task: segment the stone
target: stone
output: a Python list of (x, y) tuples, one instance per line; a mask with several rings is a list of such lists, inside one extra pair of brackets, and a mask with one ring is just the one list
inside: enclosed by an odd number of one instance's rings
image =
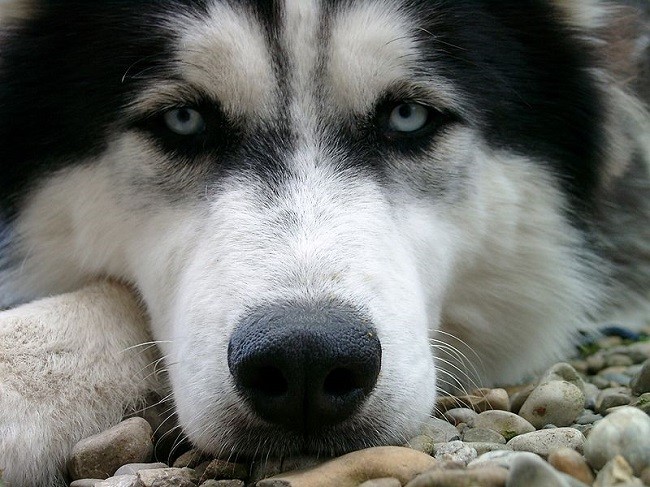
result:
[(453, 425), (457, 425), (461, 423), (472, 424), (473, 420), (478, 416), (478, 413), (471, 409), (467, 408), (454, 408), (445, 412), (443, 416), (447, 421)]
[(148, 422), (141, 418), (135, 417), (126, 420), (110, 429), (82, 440), (73, 447), (68, 464), (69, 475), (72, 479), (97, 478), (105, 479), (113, 475), (120, 466), (131, 463), (145, 463), (150, 461), (153, 452), (152, 431)]
[(640, 395), (644, 393), (650, 393), (650, 358), (644, 362), (644, 363), (641, 369), (632, 379), (630, 385), (631, 385), (632, 393), (636, 395)]
[(211, 460), (201, 474), (201, 480), (210, 479), (218, 480), (229, 479), (246, 480), (249, 476), (249, 470), (248, 466), (243, 464), (230, 462), (218, 459)]
[(535, 388), (536, 385), (530, 384), (513, 393), (510, 397), (510, 401), (511, 405), (510, 408), (510, 412), (517, 414), (523, 404)]
[(629, 404), (631, 401), (631, 397), (629, 388), (617, 386), (619, 387), (609, 387), (602, 390), (598, 395), (596, 399), (596, 411), (601, 414), (605, 414), (608, 409), (615, 407)]
[(455, 426), (443, 420), (436, 418), (429, 418), (422, 428), (420, 433), (429, 437), (436, 443), (445, 443), (450, 441), (459, 439), (460, 435)]
[(535, 454), (528, 452), (517, 452), (510, 450), (504, 450), (500, 451), (494, 451), (483, 454), (475, 460), (469, 463), (468, 468), (477, 468), (489, 466), (496, 466), (507, 469), (510, 469), (516, 459), (522, 457), (536, 457)]
[(103, 481), (103, 479), (79, 479), (72, 482), (71, 482), (69, 487), (95, 487), (96, 484)]
[(426, 472), (420, 475), (406, 485), (406, 487), (462, 487), (466, 486), (495, 487), (504, 487), (508, 473), (506, 469), (494, 466), (489, 466), (485, 467), (468, 470), (444, 470), (434, 469)]
[(559, 363), (550, 368), (544, 375), (539, 384), (531, 393), (519, 410), (519, 415), (531, 423), (536, 429), (548, 424), (553, 424), (559, 427), (571, 425), (583, 410), (585, 404), (584, 383), (573, 367), (565, 363)]
[(650, 416), (650, 393), (645, 393), (636, 398), (631, 405), (632, 405)]
[(245, 483), (240, 480), (214, 480), (210, 479), (200, 484), (201, 487), (245, 487)]
[(586, 484), (591, 485), (594, 481), (594, 476), (583, 455), (570, 448), (560, 448), (551, 452), (548, 457), (548, 463), (559, 471), (565, 473)]
[(517, 436), (510, 440), (507, 444), (512, 447), (514, 451), (527, 451), (538, 454), (543, 457), (547, 457), (552, 450), (564, 447), (572, 448), (581, 452), (586, 439), (581, 432), (573, 428), (568, 427), (558, 428), (545, 430), (541, 430)]
[(599, 420), (603, 418), (603, 415), (597, 414), (590, 410), (586, 410), (575, 420), (576, 424), (585, 425), (592, 424)]
[(464, 442), (475, 442), (494, 443), (505, 444), (506, 440), (501, 434), (493, 430), (485, 428), (469, 428), (463, 432), (462, 438)]
[(450, 442), (436, 445), (435, 456), (436, 459), (442, 461), (450, 461), (459, 463), (466, 465), (478, 456), (476, 450), (461, 441), (452, 441)]
[(505, 487), (571, 487), (570, 482), (548, 464), (536, 456), (529, 456), (516, 458), (512, 464)]
[(197, 475), (193, 470), (186, 468), (165, 468), (161, 469), (156, 469), (142, 470), (136, 475), (140, 484), (136, 487), (195, 487), (198, 483)]
[(153, 469), (168, 468), (168, 465), (161, 463), (134, 463), (121, 466), (114, 474), (114, 476), (123, 475), (135, 475), (142, 470)]
[(435, 444), (434, 440), (430, 437), (426, 435), (419, 435), (409, 440), (404, 446), (427, 454), (432, 455), (434, 451)]
[(118, 476), (114, 476), (104, 480), (95, 483), (93, 487), (142, 487), (138, 480), (137, 475), (122, 475)]
[(172, 466), (175, 468), (193, 468), (202, 463), (209, 458), (206, 454), (197, 449), (191, 449), (180, 456), (175, 460)]
[(437, 465), (438, 461), (428, 455), (409, 448), (397, 447), (375, 447), (350, 453), (334, 459), (308, 470), (289, 472), (256, 482), (257, 487), (312, 487), (330, 485), (341, 487), (355, 487), (366, 481), (379, 478), (392, 477), (396, 478), (404, 485), (423, 472), (433, 468)]
[(518, 435), (535, 431), (535, 427), (523, 418), (513, 413), (506, 411), (486, 411), (479, 414), (473, 423), (473, 427), (478, 428), (484, 428), (492, 430), (498, 433), (508, 440)]
[(475, 449), (479, 456), (487, 452), (493, 451), (506, 450), (512, 451), (512, 449), (505, 444), (497, 443), (475, 442), (464, 442), (469, 446)]
[(650, 466), (650, 417), (638, 409), (628, 406), (624, 406), (597, 423), (592, 430), (585, 444), (584, 453), (588, 462), (594, 469), (599, 470), (617, 455), (621, 455), (631, 466), (635, 475), (640, 475), (644, 468)]
[(483, 388), (474, 391), (467, 395), (459, 396), (442, 396), (437, 399), (435, 410), (443, 413), (451, 409), (462, 407), (468, 408), (478, 412), (497, 409), (500, 410), (509, 410), (510, 404), (507, 392), (503, 389), (491, 389)]
[(606, 367), (621, 367), (619, 366), (628, 367), (634, 364), (632, 358), (625, 354), (619, 353), (612, 353), (607, 356), (605, 362)]
[(369, 480), (359, 485), (359, 487), (402, 487), (402, 483), (398, 479), (394, 478), (390, 478), (386, 477), (388, 478), (384, 478)]
[(595, 487), (609, 487), (619, 485), (627, 487), (643, 487), (643, 482), (634, 476), (632, 468), (622, 456), (616, 455), (599, 471), (594, 484), (592, 485)]

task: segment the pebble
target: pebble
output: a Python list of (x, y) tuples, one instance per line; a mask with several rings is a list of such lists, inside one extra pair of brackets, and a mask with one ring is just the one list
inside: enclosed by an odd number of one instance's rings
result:
[(176, 468), (182, 468), (184, 467), (193, 468), (197, 466), (210, 458), (198, 449), (191, 449), (180, 456), (175, 460), (172, 466)]
[(495, 451), (484, 453), (475, 460), (469, 463), (468, 468), (474, 468), (483, 467), (491, 465), (507, 469), (510, 469), (512, 464), (516, 458), (530, 456), (536, 456), (535, 454), (528, 452), (517, 452), (510, 450), (502, 450), (500, 451)]
[(478, 415), (478, 413), (471, 409), (467, 408), (454, 408), (445, 412), (443, 416), (445, 420), (454, 425), (457, 425), (461, 423), (471, 424)]
[(472, 426), (476, 428), (484, 428), (492, 430), (498, 433), (508, 440), (518, 435), (535, 431), (535, 427), (523, 418), (513, 413), (506, 411), (486, 411), (479, 414), (475, 420)]
[(461, 441), (452, 441), (436, 446), (434, 458), (438, 459), (436, 460), (457, 462), (466, 466), (469, 462), (477, 458), (478, 455), (475, 449)]
[(606, 417), (594, 426), (586, 442), (584, 450), (585, 456), (588, 462), (594, 469), (599, 470), (617, 455), (621, 455), (631, 466), (635, 474), (640, 475), (643, 470), (650, 466), (650, 416), (633, 407), (624, 406)]
[(594, 481), (594, 476), (583, 455), (570, 448), (560, 448), (551, 452), (548, 457), (548, 463), (559, 471), (565, 473), (586, 484), (591, 485)]
[(505, 450), (512, 451), (511, 447), (508, 447), (507, 445), (499, 443), (475, 442), (464, 442), (469, 446), (475, 449), (478, 455), (481, 455), (488, 452), (495, 451)]
[(142, 470), (153, 469), (168, 468), (168, 465), (161, 463), (132, 463), (121, 466), (114, 474), (114, 476), (125, 475), (135, 475)]
[(513, 462), (506, 483), (506, 487), (572, 487), (570, 481), (563, 475), (548, 464), (535, 455), (516, 458)]
[(464, 442), (471, 442), (494, 443), (505, 444), (506, 440), (503, 435), (491, 429), (483, 428), (469, 428), (463, 432), (462, 438)]
[(135, 475), (122, 475), (118, 476), (114, 476), (104, 480), (95, 483), (93, 487), (141, 487), (141, 485), (138, 481), (138, 477)]
[(650, 393), (650, 358), (644, 362), (644, 363), (641, 369), (633, 378), (630, 384), (632, 389), (633, 394), (640, 395), (644, 393)]
[(602, 396), (598, 403), (597, 410), (600, 414), (606, 415), (611, 408), (627, 405), (631, 403), (632, 399), (630, 395), (624, 393), (614, 392), (610, 392)]
[(421, 429), (421, 434), (429, 437), (436, 443), (444, 443), (459, 439), (460, 435), (456, 427), (448, 422), (437, 418), (430, 418)]
[(141, 418), (134, 417), (126, 420), (110, 429), (82, 440), (73, 447), (68, 466), (69, 475), (73, 480), (89, 478), (100, 478), (104, 479), (111, 476), (123, 465), (131, 463), (145, 463), (150, 461), (153, 451), (152, 430), (148, 422)]
[(404, 446), (431, 455), (434, 453), (435, 442), (432, 438), (426, 435), (420, 435), (409, 440)]
[(489, 410), (504, 410), (506, 411), (510, 409), (510, 401), (507, 392), (503, 389), (492, 389), (482, 388), (472, 392), (468, 395), (456, 396), (442, 396), (437, 399), (435, 410), (443, 413), (449, 410), (461, 407), (465, 407), (473, 410), (477, 412), (481, 412)]
[(70, 487), (95, 487), (95, 484), (102, 481), (102, 479), (77, 479), (79, 480), (72, 481), (69, 486)]
[(208, 480), (202, 483), (201, 482), (201, 487), (245, 487), (245, 483), (240, 480)]
[(553, 424), (559, 427), (572, 425), (584, 408), (585, 402), (584, 385), (576, 370), (567, 363), (559, 363), (550, 368), (543, 376), (538, 386), (534, 389), (521, 407), (518, 414), (538, 429), (547, 424)]
[(585, 441), (584, 435), (574, 428), (566, 427), (553, 429), (541, 430), (516, 436), (507, 443), (510, 446), (516, 451), (527, 451), (538, 454), (543, 457), (547, 457), (552, 450), (563, 447), (571, 448), (582, 452)]
[(462, 487), (466, 486), (495, 487), (504, 487), (506, 484), (507, 470), (499, 467), (491, 466), (488, 467), (465, 470), (440, 470), (436, 469), (428, 471), (420, 475), (410, 482), (406, 484), (406, 487)]
[(200, 474), (202, 480), (209, 479), (219, 480), (228, 479), (246, 480), (249, 475), (249, 471), (248, 466), (243, 464), (230, 462), (218, 459), (214, 459), (205, 466), (205, 469), (196, 472)]
[(164, 468), (160, 469), (141, 470), (137, 475), (139, 483), (138, 487), (196, 487), (198, 479), (196, 474), (193, 470), (186, 468)]
[(650, 415), (650, 393), (644, 393), (634, 400), (631, 404), (632, 405), (637, 408), (649, 415)]
[(625, 487), (643, 487), (643, 482), (638, 478), (633, 475), (633, 469), (625, 459), (625, 458), (620, 455), (616, 455), (599, 471), (594, 484), (594, 487), (607, 487), (619, 485), (625, 485)]
[(597, 421), (603, 418), (602, 414), (597, 414), (591, 410), (587, 409), (574, 421), (579, 425), (587, 425), (592, 424)]
[(402, 484), (406, 484), (418, 475), (436, 466), (439, 462), (428, 455), (408, 448), (398, 447), (376, 447), (350, 453), (322, 464), (310, 470), (289, 472), (257, 482), (257, 487), (312, 487), (328, 485), (343, 487), (357, 487), (359, 483), (376, 478), (393, 477), (398, 479)]

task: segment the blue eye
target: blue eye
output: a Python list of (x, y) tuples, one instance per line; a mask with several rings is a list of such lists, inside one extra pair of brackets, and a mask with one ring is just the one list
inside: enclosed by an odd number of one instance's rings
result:
[(187, 107), (180, 107), (182, 108), (171, 109), (164, 114), (164, 120), (167, 127), (176, 134), (186, 136), (200, 134), (205, 128), (205, 122), (201, 113), (194, 109)]
[(429, 108), (423, 105), (415, 103), (401, 103), (393, 108), (388, 120), (389, 128), (394, 131), (405, 133), (414, 132), (423, 128), (429, 120)]

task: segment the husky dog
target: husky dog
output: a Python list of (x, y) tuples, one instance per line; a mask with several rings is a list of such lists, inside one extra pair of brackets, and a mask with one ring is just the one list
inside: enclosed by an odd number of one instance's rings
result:
[[(600, 322), (647, 312), (650, 283), (650, 204), (647, 199), (649, 159), (647, 2), (614, 4), (588, 0), (16, 0), (5, 9), (0, 40), (0, 205), (1, 212), (0, 305), (6, 307), (80, 288), (93, 279), (108, 277), (132, 284), (150, 316), (152, 335), (162, 354), (180, 426), (193, 445), (218, 455), (337, 454), (364, 446), (403, 443), (431, 413), (438, 390), (448, 384), (509, 382), (568, 353), (575, 331)], [(73, 428), (57, 436), (43, 433), (65, 414), (41, 410), (32, 390), (51, 379), (16, 367), (0, 381), (0, 455), (8, 485), (55, 485), (78, 432)], [(111, 424), (91, 407), (74, 413), (101, 428)], [(79, 335), (89, 341), (106, 331), (91, 319)], [(93, 386), (71, 374), (68, 385), (92, 395)], [(31, 409), (43, 417), (36, 428), (19, 412)], [(112, 377), (111, 366), (104, 363), (94, 376)], [(60, 327), (81, 325), (55, 321), (51, 336), (60, 336)]]

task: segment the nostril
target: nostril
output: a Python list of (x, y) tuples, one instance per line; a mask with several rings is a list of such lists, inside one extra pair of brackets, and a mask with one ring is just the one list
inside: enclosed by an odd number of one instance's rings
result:
[(279, 368), (271, 366), (262, 366), (254, 369), (247, 376), (242, 378), (242, 384), (245, 388), (270, 398), (283, 396), (288, 393), (289, 386), (287, 380), (282, 372)]
[(326, 395), (337, 397), (345, 396), (362, 388), (361, 387), (355, 373), (351, 370), (344, 368), (334, 368), (326, 377), (323, 386), (323, 390)]

